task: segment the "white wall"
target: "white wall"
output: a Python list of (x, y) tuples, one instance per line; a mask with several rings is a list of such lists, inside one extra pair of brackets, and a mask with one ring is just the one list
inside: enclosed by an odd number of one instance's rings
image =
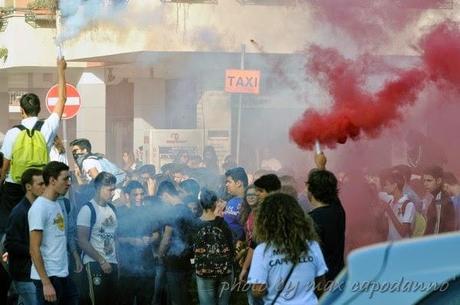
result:
[(133, 79), (134, 87), (134, 124), (133, 128), (134, 138), (133, 144), (135, 149), (136, 148), (144, 144), (144, 137), (145, 131), (154, 128), (162, 128), (165, 124), (165, 81), (160, 79)]
[(83, 137), (89, 139), (92, 144), (92, 151), (100, 153), (106, 153), (106, 86), (104, 80), (104, 71), (101, 67), (100, 69), (93, 69), (83, 72), (77, 86), (82, 100), (82, 104), (78, 115), (77, 116), (77, 128), (76, 137), (79, 138)]

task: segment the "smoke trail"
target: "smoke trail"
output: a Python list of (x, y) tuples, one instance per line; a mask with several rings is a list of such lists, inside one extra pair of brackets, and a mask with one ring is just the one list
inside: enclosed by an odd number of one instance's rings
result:
[(413, 104), (417, 99), (419, 94), (425, 87), (428, 79), (435, 82), (437, 86), (444, 86), (448, 85), (456, 90), (460, 89), (460, 32), (458, 23), (451, 21), (446, 21), (433, 27), (420, 41), (419, 45), (423, 62), (420, 68), (401, 70), (393, 80), (387, 81), (381, 90), (373, 94), (363, 89), (366, 75), (361, 68), (363, 58), (354, 61), (345, 59), (337, 50), (325, 49), (316, 46), (310, 47), (311, 58), (306, 66), (306, 70), (319, 80), (332, 96), (334, 103), (329, 112), (321, 113), (315, 110), (307, 110), (303, 116), (290, 130), (290, 137), (300, 148), (311, 149), (316, 138), (329, 147), (335, 147), (336, 143), (344, 143), (349, 139), (358, 139), (363, 133), (372, 138), (380, 134), (381, 128), (390, 126), (397, 120), (401, 119), (404, 106)]
[(281, 81), (284, 84), (290, 89), (295, 92), (299, 89), (299, 87), (297, 83), (296, 83), (286, 75), (286, 73), (283, 69), (284, 65), (283, 61), (279, 58), (275, 63), (270, 65), (270, 60), (266, 52), (263, 47), (258, 42), (253, 39), (249, 40), (253, 46), (258, 50), (265, 60), (270, 66), (272, 70), (272, 73), (278, 77)]
[(119, 14), (126, 6), (127, 1), (121, 0), (59, 0), (59, 6), (61, 11), (63, 22), (62, 31), (56, 39), (57, 42), (60, 43), (78, 36), (82, 31), (92, 26), (92, 24), (98, 21), (109, 20), (115, 21), (119, 16)]
[(317, 78), (321, 79), (321, 83), (327, 86), (328, 90), (334, 101), (332, 108), (328, 113), (321, 113), (315, 110), (307, 110), (301, 119), (291, 128), (290, 137), (302, 148), (311, 149), (316, 139), (330, 147), (335, 147), (336, 143), (345, 143), (348, 138), (356, 139), (363, 133), (371, 137), (378, 135), (381, 127), (391, 125), (392, 121), (401, 117), (400, 110), (402, 106), (412, 104), (417, 96), (417, 92), (421, 89), (426, 76), (424, 72), (416, 69), (405, 71), (392, 81), (388, 81), (381, 90), (374, 95), (363, 89), (364, 82), (363, 71), (355, 68), (362, 66), (362, 61), (366, 62), (366, 57), (354, 61), (346, 59), (335, 50), (329, 49), (324, 49), (314, 46), (309, 49), (312, 57), (306, 68)]

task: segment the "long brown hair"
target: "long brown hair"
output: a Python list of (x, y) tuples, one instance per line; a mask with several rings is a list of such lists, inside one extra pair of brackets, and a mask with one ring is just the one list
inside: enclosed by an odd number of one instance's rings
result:
[(318, 241), (318, 236), (314, 228), (313, 221), (310, 216), (306, 215), (301, 208), (295, 198), (289, 195), (280, 193), (276, 193), (269, 196), (259, 205), (255, 225), (255, 237), (257, 241), (267, 243), (268, 246), (272, 246), (284, 253), (286, 258), (293, 262), (297, 262), (304, 255), (308, 254), (309, 249), (307, 241)]
[(253, 185), (251, 185), (246, 188), (245, 193), (241, 207), (240, 218), (239, 220), (241, 225), (245, 226), (245, 224), (252, 210), (256, 208), (256, 206), (252, 207), (251, 207), (247, 201), (247, 196), (248, 190), (254, 189), (255, 191), (255, 186)]

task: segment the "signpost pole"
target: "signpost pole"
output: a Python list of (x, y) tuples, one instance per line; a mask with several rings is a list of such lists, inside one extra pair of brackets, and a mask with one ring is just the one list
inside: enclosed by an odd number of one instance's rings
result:
[(63, 122), (62, 121), (63, 131), (63, 144), (66, 149), (67, 152), (67, 120), (62, 120)]
[[(241, 128), (242, 107), (243, 96), (240, 92), (239, 96), (238, 111), (238, 119), (236, 147), (236, 160), (237, 165), (239, 165), (240, 157), (240, 148)], [(241, 61), (240, 66), (241, 70), (245, 70), (245, 54), (246, 46), (245, 44), (241, 44)]]

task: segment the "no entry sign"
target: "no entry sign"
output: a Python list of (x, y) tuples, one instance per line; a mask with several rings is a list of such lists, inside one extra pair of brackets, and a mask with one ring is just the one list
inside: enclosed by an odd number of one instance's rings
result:
[[(81, 104), (81, 98), (79, 93), (76, 88), (72, 85), (66, 83), (66, 90), (67, 100), (63, 112), (62, 119), (69, 119), (74, 117), (78, 114)], [(46, 96), (46, 105), (49, 112), (52, 113), (56, 104), (58, 100), (58, 85), (54, 85), (54, 86), (50, 88)]]

